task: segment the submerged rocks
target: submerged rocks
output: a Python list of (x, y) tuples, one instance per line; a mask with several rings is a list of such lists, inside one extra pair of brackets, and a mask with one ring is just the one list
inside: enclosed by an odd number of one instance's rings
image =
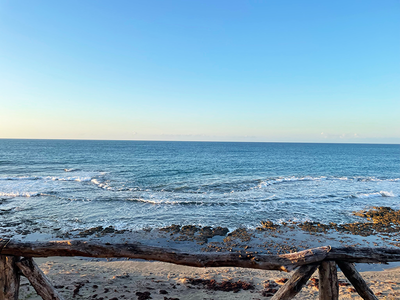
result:
[(373, 222), (374, 224), (391, 225), (400, 226), (400, 210), (395, 210), (389, 207), (373, 207), (373, 208), (367, 211), (365, 211), (355, 212), (352, 214), (366, 219)]
[(78, 236), (79, 235), (81, 237), (86, 237), (94, 234), (97, 233), (101, 232), (103, 229), (102, 225), (97, 227), (89, 228), (89, 229), (79, 232)]
[(182, 226), (173, 224), (173, 225), (159, 229), (162, 232), (170, 233), (171, 239), (178, 241), (195, 241), (201, 245), (207, 243), (208, 239), (212, 238), (216, 236), (225, 236), (229, 232), (228, 228), (218, 227), (214, 228), (209, 226), (205, 226), (205, 227), (193, 225), (188, 225)]
[(262, 227), (258, 227), (255, 229), (260, 230), (275, 230), (280, 227), (278, 226), (280, 225), (275, 224), (271, 221), (261, 221), (261, 223)]
[(282, 223), (282, 225), (275, 224), (271, 221), (261, 221), (261, 227), (255, 228), (260, 231), (265, 231), (269, 230), (274, 231), (281, 227), (285, 227), (293, 229), (297, 227), (304, 231), (311, 233), (327, 233), (332, 230), (338, 232), (362, 236), (369, 236), (378, 233), (389, 233), (400, 232), (400, 210), (395, 210), (389, 207), (373, 207), (372, 209), (358, 212), (353, 212), (354, 215), (368, 220), (370, 222), (358, 222), (339, 224), (331, 222), (328, 224), (317, 222), (308, 221), (302, 222), (296, 222)]
[(171, 226), (160, 228), (159, 230), (164, 232), (168, 232), (172, 234), (175, 234), (180, 232), (181, 228), (181, 226), (179, 225), (172, 224)]
[(116, 230), (113, 226), (109, 226), (105, 228), (102, 227), (104, 226), (98, 226), (96, 227), (90, 228), (86, 230), (80, 232), (77, 234), (81, 237), (87, 237), (93, 235), (94, 235), (97, 237), (105, 236), (105, 235), (114, 233), (115, 234), (121, 234), (127, 231), (128, 230)]
[(224, 236), (229, 232), (228, 228), (220, 227), (216, 227), (215, 229), (214, 227), (212, 234), (213, 232), (213, 236)]
[(233, 241), (231, 240), (238, 238), (245, 242), (246, 242), (250, 241), (253, 236), (246, 228), (238, 228), (227, 235), (229, 236), (224, 239), (225, 242)]

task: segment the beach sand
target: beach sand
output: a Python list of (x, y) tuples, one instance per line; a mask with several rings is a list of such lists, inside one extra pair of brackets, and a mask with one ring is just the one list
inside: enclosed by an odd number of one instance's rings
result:
[[(284, 278), (289, 278), (292, 273), (226, 267), (220, 268), (195, 268), (160, 262), (153, 262), (133, 260), (119, 261), (105, 261), (83, 260), (79, 258), (49, 257), (35, 260), (45, 274), (49, 277), (53, 284), (65, 299), (121, 300), (126, 299), (182, 300), (225, 299), (270, 299), (267, 295), (267, 288), (274, 289), (283, 283), (278, 284), (274, 282)], [(361, 273), (379, 299), (400, 299), (400, 267), (382, 271), (366, 272)], [(215, 280), (219, 283), (226, 281), (234, 283), (239, 281), (253, 284), (254, 288), (240, 291), (224, 291), (208, 289), (203, 283), (196, 284), (191, 279)], [(297, 295), (295, 299), (318, 299), (318, 285), (314, 284), (319, 275), (316, 271), (306, 287)], [(339, 292), (340, 299), (361, 299), (344, 277), (339, 271), (340, 288)], [(22, 277), (19, 299), (41, 299), (26, 279)], [(229, 288), (229, 284), (224, 284), (225, 288)], [(245, 289), (250, 287), (244, 284)], [(212, 286), (222, 286), (216, 284)]]

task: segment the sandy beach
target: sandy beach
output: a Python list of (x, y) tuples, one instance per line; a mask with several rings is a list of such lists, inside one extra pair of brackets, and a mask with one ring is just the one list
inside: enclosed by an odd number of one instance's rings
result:
[[(65, 299), (92, 299), (96, 300), (147, 299), (163, 300), (208, 299), (269, 299), (277, 288), (283, 284), (285, 278), (289, 278), (292, 273), (235, 268), (195, 268), (160, 262), (153, 262), (133, 260), (119, 261), (104, 261), (84, 260), (77, 258), (50, 257), (34, 259), (43, 271), (50, 279), (55, 287)], [(369, 283), (371, 288), (379, 299), (400, 299), (400, 267), (379, 271), (362, 272), (363, 278)], [(318, 273), (316, 272), (303, 290), (294, 299), (318, 299)], [(340, 299), (361, 299), (345, 278), (339, 271)], [(41, 299), (24, 277), (21, 281), (20, 299)]]

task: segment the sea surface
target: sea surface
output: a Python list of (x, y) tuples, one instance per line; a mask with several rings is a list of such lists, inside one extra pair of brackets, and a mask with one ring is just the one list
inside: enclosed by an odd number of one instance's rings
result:
[(157, 228), (175, 224), (185, 225), (222, 226), (232, 230), (239, 227), (254, 228), (260, 225), (260, 221), (269, 220), (279, 223), (290, 221), (313, 221), (342, 223), (360, 220), (351, 212), (377, 206), (400, 208), (400, 145), (362, 144), (251, 143), (217, 142), (108, 141), (54, 140), (12, 140), (0, 139), (0, 234), (4, 232), (45, 231), (51, 228), (63, 232), (100, 226), (113, 226), (117, 229), (130, 229)]

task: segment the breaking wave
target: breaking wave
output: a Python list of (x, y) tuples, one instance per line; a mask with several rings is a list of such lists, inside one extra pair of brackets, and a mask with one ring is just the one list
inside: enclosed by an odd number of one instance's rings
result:
[(77, 182), (88, 183), (93, 182), (94, 184), (102, 186), (101, 182), (96, 180), (96, 178), (100, 178), (106, 173), (82, 172), (76, 176), (26, 176), (0, 177), (0, 197), (12, 198), (19, 197), (35, 197), (55, 193), (64, 187), (60, 182)]
[(4, 180), (4, 181), (8, 180), (12, 181), (13, 180), (30, 180), (28, 181), (35, 180), (42, 180), (63, 181), (76, 181), (83, 182), (90, 181), (95, 177), (99, 175), (94, 175), (96, 176), (72, 176), (68, 177), (56, 176), (35, 176), (5, 177), (0, 177), (0, 180)]
[(81, 171), (81, 169), (74, 168), (70, 168), (70, 169), (65, 168), (64, 171), (67, 172), (72, 172)]
[(21, 176), (19, 177), (0, 177), (0, 180), (36, 180), (41, 179), (41, 177), (31, 176)]
[(9, 192), (11, 193), (4, 192), (0, 192), (0, 197), (14, 198), (15, 197), (34, 197), (42, 195), (40, 194), (42, 193), (36, 192)]
[(356, 198), (367, 198), (384, 197), (396, 197), (396, 195), (394, 193), (385, 191), (381, 191), (379, 192), (369, 193), (357, 194), (353, 196)]

